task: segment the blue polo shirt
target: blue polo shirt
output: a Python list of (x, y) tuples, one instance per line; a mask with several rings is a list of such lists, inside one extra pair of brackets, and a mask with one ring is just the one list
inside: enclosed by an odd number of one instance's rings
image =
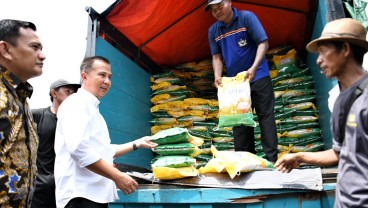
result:
[[(268, 38), (260, 22), (254, 13), (242, 10), (240, 11), (232, 7), (233, 13), (233, 18), (231, 23), (229, 26), (220, 21), (218, 21), (209, 28), (208, 37), (212, 55), (221, 54), (225, 62), (227, 70), (226, 75), (230, 77), (236, 76), (240, 72), (248, 70), (252, 66), (255, 59), (258, 45), (268, 39)], [(269, 70), (266, 58), (264, 58), (257, 71), (254, 79), (252, 82), (269, 75)]]

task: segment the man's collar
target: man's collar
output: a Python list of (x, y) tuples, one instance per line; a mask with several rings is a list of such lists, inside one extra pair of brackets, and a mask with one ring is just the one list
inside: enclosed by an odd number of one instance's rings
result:
[(26, 97), (30, 98), (33, 92), (33, 88), (28, 82), (24, 83), (17, 77), (7, 69), (4, 67), (0, 65), (0, 77), (4, 82), (6, 85), (19, 93), (21, 93), (21, 96), (25, 99)]
[(77, 93), (79, 93), (83, 94), (89, 98), (87, 99), (90, 99), (94, 106), (98, 108), (98, 107), (100, 103), (100, 101), (97, 97), (87, 90), (81, 87), (81, 88), (78, 89)]
[(21, 83), (17, 86), (16, 90), (19, 96), (20, 94), (21, 98), (25, 100), (27, 97), (30, 98), (31, 98), (33, 91), (33, 87), (27, 82), (25, 83)]
[(1, 77), (5, 79), (11, 86), (15, 88), (17, 86), (21, 83), (21, 80), (18, 78), (12, 73), (7, 69), (4, 67), (0, 65), (0, 67)]

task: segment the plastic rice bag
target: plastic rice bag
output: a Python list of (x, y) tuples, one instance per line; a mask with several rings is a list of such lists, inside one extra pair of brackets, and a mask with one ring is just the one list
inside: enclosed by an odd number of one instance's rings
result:
[(160, 156), (156, 158), (153, 159), (152, 167), (169, 167), (174, 168), (183, 167), (187, 167), (195, 164), (196, 163), (196, 159), (192, 157), (188, 156), (178, 155), (174, 156)]
[(201, 154), (201, 150), (196, 146), (191, 143), (177, 143), (175, 144), (167, 144), (156, 146), (157, 147), (153, 148), (153, 152), (163, 156), (174, 155), (188, 155), (194, 157), (200, 154)]
[(213, 155), (224, 165), (226, 170), (231, 178), (233, 179), (234, 177), (242, 172), (249, 172), (258, 170), (273, 169), (274, 165), (265, 159), (261, 158), (256, 155), (249, 152), (245, 152), (237, 151), (238, 152), (230, 151), (219, 151), (213, 146), (211, 146), (211, 150)]
[(210, 161), (209, 160), (205, 166), (198, 169), (199, 173), (203, 174), (208, 173), (217, 173), (226, 172), (224, 164), (218, 159), (216, 158), (212, 158)]
[(244, 125), (253, 127), (257, 126), (253, 119), (252, 107), (251, 103), (249, 79), (245, 80), (244, 79), (247, 71), (239, 73), (234, 77), (222, 77), (222, 85), (218, 89), (219, 111), (218, 115), (219, 117), (219, 128), (225, 127), (234, 126)]
[(190, 136), (187, 129), (183, 128), (171, 128), (169, 129), (163, 130), (150, 137), (150, 140), (158, 144), (165, 144), (182, 143), (189, 142)]
[(154, 178), (162, 180), (170, 180), (183, 178), (190, 177), (194, 177), (198, 175), (198, 172), (196, 168), (193, 167), (195, 166), (191, 166), (187, 167), (174, 168), (166, 167), (156, 167), (152, 168)]

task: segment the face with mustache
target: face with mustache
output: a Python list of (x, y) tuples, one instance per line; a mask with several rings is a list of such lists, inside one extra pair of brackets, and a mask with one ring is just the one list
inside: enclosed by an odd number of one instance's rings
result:
[(210, 5), (210, 9), (212, 16), (216, 18), (216, 19), (225, 23), (226, 24), (230, 24), (231, 20), (232, 20), (233, 14), (231, 6), (231, 1), (229, 0), (224, 0), (217, 4)]
[(38, 76), (42, 74), (43, 62), (46, 58), (42, 51), (43, 47), (41, 42), (38, 36), (35, 31), (29, 28), (25, 29), (23, 28), (19, 28), (20, 35), (16, 42), (14, 45), (7, 42), (3, 43), (5, 48), (6, 54), (5, 56), (10, 64), (12, 73), (18, 77), (21, 81), (25, 82), (29, 79)]
[(106, 95), (109, 90), (111, 86), (111, 78), (112, 76), (110, 64), (100, 60), (95, 60), (93, 64), (92, 69), (87, 72), (82, 72), (81, 76), (83, 81), (83, 83), (82, 88), (83, 88), (88, 91), (94, 95), (99, 99), (100, 99)]
[(343, 43), (342, 48), (338, 49), (335, 45), (329, 42), (324, 42), (318, 45), (318, 54), (317, 63), (320, 67), (321, 73), (325, 75), (328, 78), (332, 78), (334, 77), (338, 79), (344, 72), (344, 68), (346, 65), (346, 52), (345, 48), (347, 43)]

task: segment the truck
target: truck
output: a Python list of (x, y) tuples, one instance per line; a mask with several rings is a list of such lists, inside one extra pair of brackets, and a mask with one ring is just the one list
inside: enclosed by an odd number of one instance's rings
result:
[[(142, 0), (138, 1), (126, 0), (118, 0), (100, 14), (91, 7), (85, 8), (89, 14), (88, 23), (86, 56), (100, 55), (110, 60), (112, 72), (112, 86), (109, 92), (101, 101), (100, 110), (107, 123), (112, 143), (124, 143), (151, 134), (150, 129), (151, 87), (150, 77), (178, 64), (200, 60), (210, 57), (210, 53), (207, 36), (208, 29), (215, 21), (211, 14), (204, 11), (207, 0), (170, 1), (166, 0)], [(332, 137), (329, 120), (331, 114), (328, 108), (328, 94), (337, 81), (327, 79), (319, 72), (319, 68), (316, 64), (316, 54), (310, 54), (305, 49), (306, 44), (311, 40), (318, 37), (327, 21), (339, 18), (345, 17), (341, 1), (329, 0), (300, 0), (296, 1), (284, 0), (273, 1), (267, 0), (232, 0), (232, 6), (238, 9), (250, 10), (258, 16), (268, 35), (270, 48), (287, 43), (293, 45), (298, 52), (298, 56), (310, 67), (315, 84), (317, 104), (320, 114), (320, 126), (322, 130), (324, 149), (329, 149), (332, 145)], [(336, 183), (325, 182), (322, 191), (283, 189), (241, 189), (192, 187), (157, 184), (140, 184), (140, 188), (134, 193), (130, 195), (124, 195), (119, 191), (119, 200), (109, 204), (109, 207), (187, 207), (195, 208), (228, 207), (333, 207)], [(115, 159), (115, 163), (134, 165), (149, 169), (154, 155), (151, 150), (140, 149)]]

